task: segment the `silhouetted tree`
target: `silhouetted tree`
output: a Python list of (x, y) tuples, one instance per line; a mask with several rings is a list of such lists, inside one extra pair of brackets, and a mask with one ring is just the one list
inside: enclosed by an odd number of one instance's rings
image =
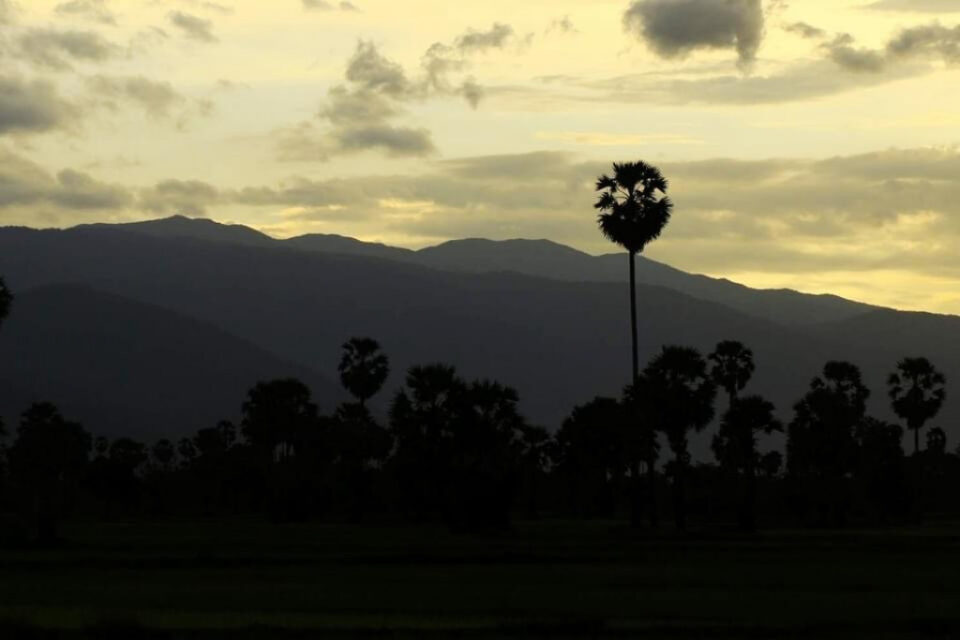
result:
[(0, 276), (0, 326), (8, 315), (13, 301), (13, 295), (5, 283), (4, 279)]
[(409, 510), (419, 518), (442, 515), (455, 530), (505, 525), (519, 484), (519, 475), (525, 450), (524, 435), (528, 427), (517, 409), (518, 397), (515, 390), (492, 381), (464, 382), (450, 366), (436, 364), (412, 367), (408, 372), (405, 388), (398, 392), (391, 408), (391, 427), (396, 443), (396, 451), (391, 463)]
[(360, 520), (379, 502), (383, 502), (380, 496), (375, 495), (381, 468), (393, 449), (393, 440), (390, 432), (378, 423), (367, 407), (358, 402), (342, 403), (329, 421), (329, 427), (325, 435), (327, 452), (317, 451), (318, 457), (317, 465), (331, 465), (331, 489), (334, 498), (345, 506), (351, 519)]
[(637, 334), (635, 261), (637, 253), (642, 253), (647, 244), (658, 238), (669, 221), (673, 204), (666, 195), (668, 184), (658, 168), (641, 162), (613, 163), (613, 176), (601, 175), (596, 182), (596, 191), (602, 192), (594, 206), (599, 211), (598, 222), (602, 234), (609, 240), (625, 248), (629, 256), (631, 326), (632, 364), (632, 382), (639, 377)]
[(516, 391), (495, 381), (479, 380), (467, 385), (458, 407), (454, 430), (447, 438), (450, 472), (449, 491), (445, 500), (445, 509), (448, 520), (455, 529), (474, 530), (489, 527), (502, 527), (508, 524), (511, 510), (518, 489), (522, 458), (525, 451), (524, 435), (528, 426), (518, 410), (519, 397)]
[(525, 425), (521, 430), (522, 450), (521, 463), (522, 485), (522, 492), (526, 502), (526, 512), (529, 517), (536, 517), (539, 512), (540, 487), (544, 476), (555, 455), (555, 442), (551, 435), (545, 428), (532, 425)]
[(712, 447), (720, 465), (742, 477), (743, 495), (739, 512), (739, 521), (742, 528), (748, 531), (754, 530), (756, 526), (756, 480), (760, 457), (757, 450), (756, 436), (760, 433), (769, 434), (783, 430), (781, 423), (774, 417), (774, 405), (760, 396), (751, 396), (740, 398), (733, 395), (733, 402), (724, 415), (719, 429), (713, 440)]
[(387, 356), (381, 352), (379, 343), (371, 338), (355, 337), (346, 342), (343, 346), (343, 353), (338, 369), (341, 381), (345, 389), (356, 398), (360, 406), (365, 406), (366, 401), (380, 390), (389, 374), (389, 361)]
[(775, 450), (764, 453), (760, 458), (759, 464), (758, 468), (763, 477), (769, 480), (776, 478), (781, 472), (783, 465), (783, 455), (778, 451)]
[(197, 450), (191, 438), (181, 438), (177, 444), (177, 452), (184, 466), (189, 468), (197, 456)]
[(150, 456), (151, 460), (159, 469), (165, 473), (169, 472), (173, 465), (176, 455), (176, 450), (173, 442), (168, 439), (160, 439), (154, 443), (150, 450)]
[(12, 473), (32, 502), (32, 509), (36, 519), (38, 540), (44, 543), (54, 542), (58, 536), (57, 524), (62, 514), (66, 500), (66, 493), (75, 487), (87, 462), (93, 439), (79, 424), (65, 420), (54, 405), (47, 403), (39, 403), (33, 405), (22, 414), (15, 441), (8, 452)]
[(902, 442), (903, 438), (903, 430), (899, 425), (891, 424), (867, 416), (859, 422), (854, 431), (857, 447), (856, 465), (854, 472), (862, 503), (872, 518), (882, 521), (887, 521), (906, 514), (909, 499), (907, 488)]
[(714, 414), (713, 404), (716, 388), (708, 373), (706, 362), (699, 352), (689, 347), (667, 346), (646, 367), (643, 377), (648, 383), (650, 397), (658, 399), (652, 406), (656, 422), (666, 435), (674, 455), (673, 472), (674, 515), (678, 529), (686, 529), (685, 478), (690, 460), (688, 448), (688, 434), (691, 430), (700, 431), (710, 422)]
[(925, 424), (938, 413), (945, 399), (945, 377), (925, 358), (906, 358), (897, 363), (897, 370), (888, 377), (889, 394), (894, 412), (902, 419), (906, 421), (907, 428), (914, 432), (914, 455), (919, 454), (919, 433)]
[(726, 391), (728, 396), (728, 409), (734, 405), (738, 395), (750, 380), (755, 370), (752, 351), (741, 343), (736, 341), (721, 341), (708, 357), (711, 364), (710, 374), (715, 383)]
[(400, 495), (408, 512), (420, 520), (437, 515), (442, 507), (441, 501), (444, 466), (444, 439), (454, 431), (459, 407), (466, 385), (457, 375), (454, 368), (443, 364), (412, 366), (407, 373), (405, 387), (397, 392), (390, 409), (390, 428), (396, 444), (396, 450), (391, 463), (399, 483)]
[(192, 438), (190, 450), (193, 454), (190, 462), (195, 489), (204, 513), (209, 514), (214, 512), (224, 499), (230, 471), (230, 463), (229, 456), (237, 440), (237, 429), (231, 421), (222, 420), (214, 426), (198, 430)]
[(237, 437), (236, 428), (232, 422), (223, 419), (214, 427), (206, 428), (198, 430), (192, 440), (193, 446), (199, 460), (221, 460), (235, 444)]
[(795, 406), (795, 416), (788, 429), (788, 472), (796, 480), (803, 494), (813, 501), (817, 519), (820, 524), (843, 524), (846, 516), (847, 490), (845, 480), (855, 469), (857, 446), (854, 431), (864, 417), (869, 390), (863, 385), (859, 368), (849, 362), (831, 361), (826, 364), (822, 375), (812, 381), (808, 392)]
[(947, 438), (946, 433), (941, 427), (933, 427), (927, 432), (926, 439), (926, 450), (933, 456), (941, 456), (945, 454), (947, 449)]
[(612, 398), (598, 397), (586, 404), (575, 407), (556, 434), (557, 449), (556, 456), (556, 470), (564, 480), (569, 497), (567, 503), (573, 505), (579, 516), (613, 516), (618, 484), (624, 477), (630, 463), (624, 447), (624, 435), (632, 426), (625, 405)]
[(247, 398), (242, 407), (243, 414), (242, 427), (243, 434), (252, 447), (262, 454), (269, 453), (270, 457), (277, 455), (281, 461), (286, 461), (293, 455), (296, 442), (303, 434), (317, 423), (317, 406), (312, 403), (310, 391), (303, 383), (295, 379), (280, 379), (267, 382), (260, 382), (248, 392)]

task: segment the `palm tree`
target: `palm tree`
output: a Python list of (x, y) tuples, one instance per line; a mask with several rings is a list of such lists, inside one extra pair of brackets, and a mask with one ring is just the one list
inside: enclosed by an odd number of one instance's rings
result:
[(646, 367), (643, 376), (649, 397), (657, 399), (651, 404), (651, 412), (660, 429), (664, 431), (674, 455), (673, 467), (674, 471), (673, 483), (675, 506), (674, 514), (677, 526), (681, 530), (685, 529), (685, 478), (690, 459), (688, 448), (688, 434), (690, 430), (700, 431), (712, 420), (714, 413), (713, 403), (716, 388), (708, 373), (706, 361), (698, 351), (692, 348), (677, 346), (667, 346)]
[(754, 530), (756, 522), (755, 512), (756, 494), (756, 472), (760, 459), (757, 449), (756, 435), (760, 433), (769, 434), (784, 430), (781, 424), (774, 416), (774, 405), (760, 396), (754, 395), (742, 398), (736, 398), (724, 416), (718, 432), (713, 441), (713, 448), (722, 466), (730, 468), (743, 476), (743, 495), (739, 517), (741, 527), (748, 532)]
[(733, 407), (736, 402), (738, 393), (742, 391), (751, 378), (755, 368), (752, 351), (738, 341), (721, 341), (707, 358), (712, 362), (711, 376), (715, 383), (721, 387), (727, 392), (729, 400), (729, 408)]
[(809, 390), (794, 407), (795, 415), (788, 428), (787, 447), (787, 470), (790, 477), (802, 487), (820, 524), (840, 525), (845, 521), (847, 507), (848, 477), (854, 471), (857, 457), (856, 429), (863, 423), (870, 391), (863, 383), (860, 368), (850, 362), (830, 361), (824, 366), (822, 374), (811, 381)]
[(888, 377), (889, 394), (894, 412), (907, 423), (907, 427), (914, 432), (915, 455), (919, 453), (919, 432), (927, 422), (938, 413), (945, 399), (945, 376), (940, 372), (925, 358), (905, 358), (898, 363), (896, 371)]
[(343, 345), (343, 353), (338, 369), (341, 381), (345, 389), (356, 398), (361, 407), (365, 407), (365, 402), (380, 390), (389, 374), (389, 361), (387, 356), (381, 352), (379, 343), (371, 338), (353, 337)]
[(625, 248), (629, 255), (632, 353), (632, 380), (636, 381), (639, 376), (639, 366), (637, 340), (637, 323), (635, 281), (635, 258), (649, 243), (658, 238), (669, 220), (673, 204), (666, 195), (668, 184), (661, 172), (654, 166), (639, 162), (613, 163), (613, 176), (601, 175), (596, 182), (596, 191), (602, 192), (594, 206), (599, 211), (598, 222), (602, 234), (609, 240)]

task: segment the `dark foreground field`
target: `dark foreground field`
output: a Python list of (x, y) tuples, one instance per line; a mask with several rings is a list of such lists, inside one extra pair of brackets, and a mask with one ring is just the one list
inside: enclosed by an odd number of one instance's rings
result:
[(334, 637), (371, 636), (404, 637), (426, 633), (439, 637), (567, 636), (676, 638), (813, 637), (960, 637), (960, 527), (937, 526), (908, 530), (828, 532), (769, 532), (750, 538), (728, 535), (637, 535), (618, 524), (546, 522), (520, 524), (510, 533), (481, 537), (456, 536), (435, 528), (396, 527), (379, 529), (345, 526), (279, 526), (250, 522), (217, 523), (77, 525), (67, 529), (68, 545), (62, 549), (0, 551), (0, 637)]

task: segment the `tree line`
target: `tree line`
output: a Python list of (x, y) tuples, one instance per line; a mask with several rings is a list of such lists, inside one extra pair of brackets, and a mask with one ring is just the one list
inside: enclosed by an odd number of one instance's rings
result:
[[(675, 527), (737, 527), (750, 532), (759, 525), (842, 526), (850, 522), (885, 523), (916, 522), (923, 513), (960, 513), (960, 455), (948, 452), (944, 430), (927, 427), (944, 401), (944, 379), (926, 359), (903, 359), (889, 377), (888, 391), (894, 411), (914, 434), (915, 451), (908, 457), (902, 447), (904, 428), (866, 415), (867, 390), (854, 364), (830, 361), (795, 405), (791, 422), (781, 425), (771, 401), (745, 392), (755, 370), (751, 351), (739, 342), (722, 342), (706, 357), (690, 347), (664, 346), (619, 397), (600, 397), (574, 408), (555, 435), (527, 422), (519, 411), (517, 391), (491, 380), (465, 380), (451, 365), (435, 364), (411, 367), (390, 403), (386, 421), (377, 420), (367, 403), (380, 392), (390, 372), (388, 358), (372, 338), (354, 338), (345, 343), (339, 369), (341, 382), (353, 399), (322, 415), (302, 381), (282, 379), (259, 382), (246, 393), (239, 422), (222, 421), (179, 440), (161, 439), (149, 444), (125, 437), (95, 437), (48, 402), (27, 407), (3, 448), (0, 476), (0, 512), (17, 515), (20, 540), (56, 541), (59, 523), (66, 517), (115, 519), (138, 518), (259, 516), (280, 522), (320, 520), (378, 523), (395, 521), (444, 523), (457, 532), (504, 528), (517, 518), (621, 518), (637, 526), (659, 526), (661, 514), (672, 517)], [(714, 462), (693, 461), (688, 439), (713, 421), (718, 403), (723, 409), (712, 443)], [(787, 453), (761, 446), (761, 435), (785, 431)]]

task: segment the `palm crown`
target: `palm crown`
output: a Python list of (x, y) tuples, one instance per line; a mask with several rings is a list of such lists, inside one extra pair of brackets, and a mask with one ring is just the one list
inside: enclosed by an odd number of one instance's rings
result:
[(613, 164), (613, 176), (601, 175), (596, 184), (596, 191), (602, 191), (594, 207), (601, 212), (598, 216), (598, 224), (603, 235), (611, 241), (622, 246), (632, 253), (640, 253), (648, 243), (656, 239), (669, 221), (673, 204), (666, 195), (668, 183), (657, 167), (639, 161)]

